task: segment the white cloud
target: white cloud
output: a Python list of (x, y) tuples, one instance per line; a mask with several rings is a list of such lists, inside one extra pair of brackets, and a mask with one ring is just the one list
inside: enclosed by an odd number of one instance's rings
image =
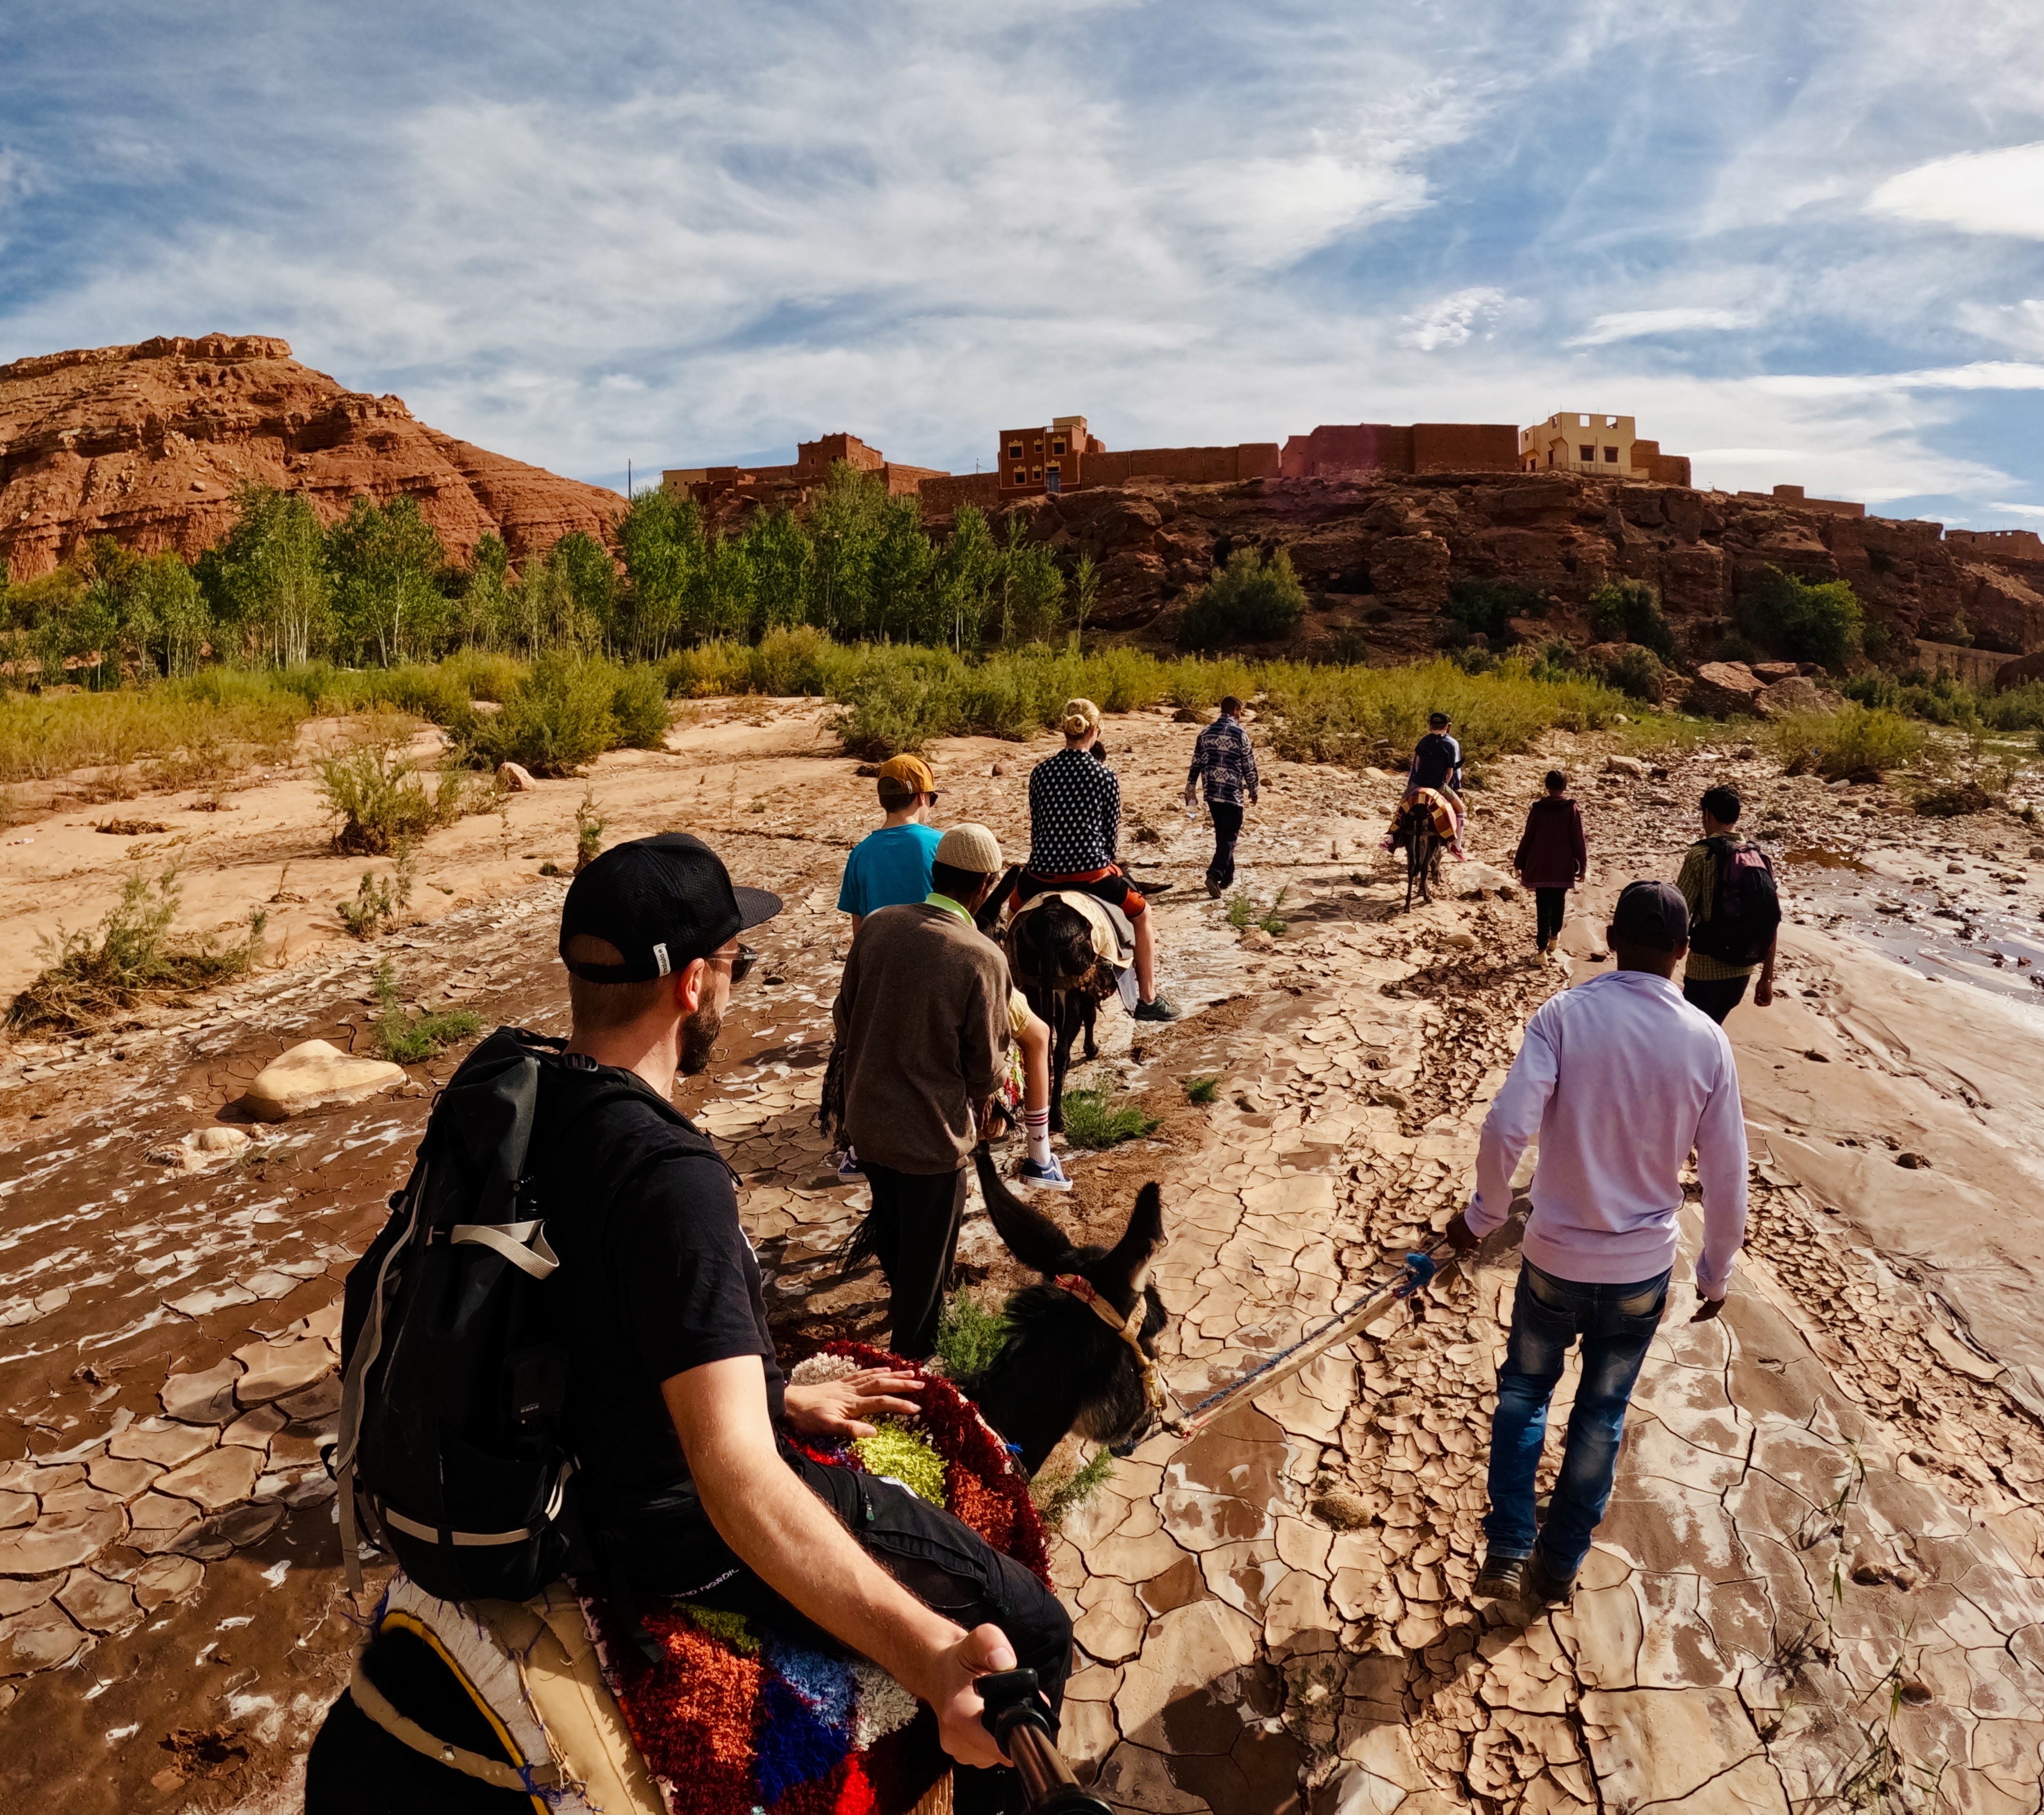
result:
[(1727, 331), (1752, 327), (1760, 318), (1752, 312), (1722, 308), (1673, 307), (1662, 309), (1619, 312), (1597, 316), (1585, 331), (1565, 343), (1568, 346), (1599, 346), (1633, 339), (1700, 331)]
[(1995, 502), (1989, 506), (1992, 510), (2026, 516), (2044, 518), (2044, 506), (2006, 502)]
[(1428, 353), (1445, 347), (1460, 347), (1499, 317), (1509, 300), (1502, 290), (1490, 286), (1474, 286), (1445, 296), (1421, 313), (1404, 317), (1408, 331), (1398, 336), (1399, 343)]
[(1986, 152), (1963, 153), (1936, 160), (1891, 177), (1875, 190), (1868, 203), (1871, 210), (1902, 218), (1954, 227), (1969, 233), (2001, 234), (2044, 240), (2044, 140)]

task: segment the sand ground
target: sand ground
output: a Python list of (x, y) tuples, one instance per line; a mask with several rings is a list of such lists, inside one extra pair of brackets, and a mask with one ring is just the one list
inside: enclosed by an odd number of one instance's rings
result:
[[(1051, 1207), (1089, 1233), (1116, 1230), (1144, 1179), (1166, 1190), (1166, 1378), (1190, 1400), (1365, 1290), (1462, 1201), (1481, 1116), (1539, 1001), (1598, 968), (1600, 911), (1634, 874), (1672, 874), (1702, 785), (1731, 773), (1783, 858), (1792, 898), (1779, 1002), (1732, 1017), (1753, 1139), (1753, 1232), (1723, 1321), (1692, 1327), (1681, 1285), (1641, 1381), (1613, 1505), (1573, 1605), (1534, 1619), (1468, 1596), (1478, 1555), (1489, 1398), (1516, 1263), (1508, 1239), (1306, 1373), (1189, 1443), (1149, 1439), (1059, 1536), (1055, 1563), (1082, 1647), (1066, 1745), (1115, 1805), (1155, 1814), (1850, 1805), (1877, 1775), (1907, 1781), (1925, 1806), (2036, 1811), (2044, 1766), (2044, 1340), (2031, 1309), (2044, 1260), (2044, 1005), (2036, 1002), (2040, 874), (2027, 829), (2004, 817), (1920, 822), (1883, 792), (1782, 779), (1727, 740), (1658, 774), (1602, 774), (1603, 748), (1569, 737), (1494, 767), (1471, 833), (1477, 861), (1501, 864), (1547, 762), (1580, 770), (1594, 867), (1555, 965), (1532, 963), (1527, 898), (1445, 899), (1411, 913), (1377, 840), (1392, 782), (1274, 762), (1243, 848), (1243, 884), (1265, 902), (1285, 888), (1283, 936), (1243, 943), (1198, 886), (1205, 835), (1176, 802), (1193, 729), (1158, 713), (1111, 721), (1134, 859), (1174, 886), (1156, 899), (1166, 983), (1188, 1014), (1167, 1029), (1105, 1017), (1100, 1073), (1162, 1117), (1153, 1139), (1072, 1160), (1079, 1189)], [(148, 1156), (224, 1114), (264, 1061), (305, 1037), (363, 1044), (372, 969), (388, 958), (409, 999), (558, 1030), (553, 918), (586, 786), (618, 837), (678, 825), (717, 842), (738, 876), (784, 894), (712, 1074), (687, 1092), (731, 1156), (789, 1342), (876, 1325), (873, 1280), (820, 1292), (809, 1265), (852, 1225), (863, 1198), (829, 1173), (813, 1118), (846, 925), (833, 908), (843, 852), (875, 816), (813, 704), (715, 703), (660, 752), (617, 756), (428, 840), (412, 924), (368, 946), (342, 936), (329, 914), (364, 865), (332, 856), (302, 768), (231, 794), (232, 813), (182, 814), (146, 799), (13, 827), (0, 875), (8, 987), (32, 972), (33, 933), (95, 918), (117, 894), (128, 844), (90, 829), (113, 813), (174, 825), (139, 840), (151, 862), (182, 832), (189, 920), (222, 926), (275, 894), (280, 963), (231, 990), (115, 1032), (0, 1052), (0, 1809), (273, 1810), (295, 1806), (298, 1763), (356, 1642), (316, 1436), (331, 1421), (339, 1282), (378, 1225), (452, 1055), (417, 1067), (402, 1091), (270, 1129), (244, 1155), (191, 1172)], [(1029, 748), (969, 739), (936, 750), (947, 818), (981, 817), (1020, 849)], [(1016, 1276), (975, 1214), (962, 1272), (990, 1294)], [(1193, 1074), (1224, 1080), (1211, 1107), (1185, 1102)]]

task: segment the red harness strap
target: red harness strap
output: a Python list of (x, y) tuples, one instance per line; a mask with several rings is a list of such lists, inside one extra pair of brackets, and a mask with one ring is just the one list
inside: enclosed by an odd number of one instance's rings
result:
[(1053, 1284), (1085, 1304), (1128, 1346), (1140, 1367), (1147, 1403), (1153, 1412), (1161, 1415), (1164, 1405), (1162, 1391), (1151, 1359), (1140, 1345), (1139, 1332), (1147, 1305), (1141, 1294), (1126, 1318), (1083, 1276), (1075, 1274), (1053, 1275)]

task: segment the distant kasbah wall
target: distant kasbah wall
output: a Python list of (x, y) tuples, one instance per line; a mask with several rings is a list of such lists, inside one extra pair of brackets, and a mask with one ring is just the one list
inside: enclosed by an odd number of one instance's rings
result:
[(1737, 496), (1757, 498), (1769, 497), (1796, 505), (1800, 508), (1843, 517), (1862, 520), (1867, 514), (1863, 502), (1808, 498), (1800, 485), (1777, 484), (1769, 494), (1741, 491)]
[(1692, 486), (1690, 457), (1687, 456), (1662, 455), (1657, 441), (1635, 440), (1633, 444), (1635, 464), (1645, 471), (1647, 483), (1685, 487)]
[(1001, 499), (998, 474), (992, 472), (943, 475), (923, 480), (918, 492), (924, 517), (953, 515), (961, 506), (970, 504), (986, 511), (996, 508)]
[(1285, 477), (1308, 478), (1370, 471), (1400, 475), (1465, 471), (1515, 471), (1519, 467), (1519, 430), (1512, 425), (1438, 423), (1404, 425), (1373, 424), (1318, 426), (1308, 435), (1289, 436), (1281, 454), (1281, 471)]
[(1281, 456), (1277, 443), (1222, 446), (1170, 448), (1087, 453), (1083, 463), (1084, 483), (1088, 486), (1124, 485), (1136, 479), (1155, 478), (1181, 483), (1227, 483), (1280, 476)]
[(2000, 559), (2044, 563), (2044, 539), (2035, 531), (2020, 529), (1983, 531), (1954, 529), (1946, 531), (1945, 540), (1975, 553)]

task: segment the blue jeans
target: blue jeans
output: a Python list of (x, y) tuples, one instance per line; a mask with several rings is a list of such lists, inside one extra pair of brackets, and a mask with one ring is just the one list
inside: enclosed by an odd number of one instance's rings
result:
[[(1504, 1557), (1526, 1557), (1533, 1551), (1537, 1531), (1543, 1554), (1555, 1575), (1566, 1579), (1579, 1568), (1611, 1496), (1627, 1406), (1646, 1354), (1664, 1311), (1670, 1273), (1631, 1284), (1594, 1284), (1562, 1280), (1522, 1261), (1506, 1359), (1500, 1372), (1488, 1480), (1490, 1509), (1484, 1525), (1490, 1551)], [(1562, 1465), (1544, 1525), (1536, 1525), (1534, 1484), (1545, 1440), (1547, 1409), (1569, 1350), (1579, 1337), (1582, 1343), (1582, 1373), (1570, 1420)]]

